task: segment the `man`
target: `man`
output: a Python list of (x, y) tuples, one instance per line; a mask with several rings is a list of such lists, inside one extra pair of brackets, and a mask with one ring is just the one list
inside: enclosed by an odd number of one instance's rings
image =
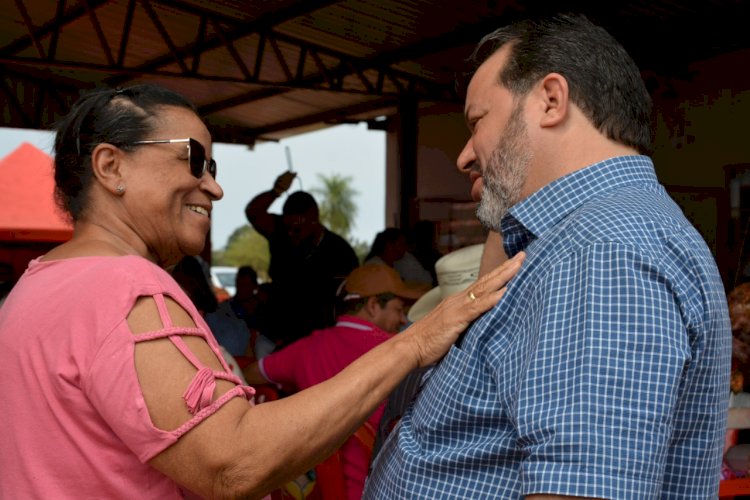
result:
[[(342, 313), (333, 327), (317, 331), (281, 350), (267, 356), (245, 370), (246, 379), (252, 384), (273, 382), (290, 392), (296, 392), (312, 386), (331, 378), (369, 350), (384, 342), (401, 329), (406, 323), (404, 312), (405, 302), (417, 299), (426, 291), (426, 287), (405, 284), (393, 268), (381, 264), (368, 264), (355, 269), (347, 278), (343, 286)], [(369, 454), (355, 438), (351, 438), (342, 446), (342, 465), (347, 498), (360, 500), (369, 463)], [(373, 430), (377, 429), (383, 410), (383, 404), (367, 419)]]
[[(480, 269), (485, 257), (484, 245), (478, 244), (461, 248), (439, 258), (434, 265), (438, 286), (432, 289), (423, 295), (410, 307), (407, 318), (409, 322), (413, 323), (418, 321), (439, 305), (444, 298), (464, 290), (479, 277)], [(434, 365), (414, 369), (393, 391), (387, 399), (378, 429), (373, 450), (373, 459), (376, 458), (384, 441), (393, 429), (429, 375)]]
[(476, 321), (435, 370), (374, 463), (364, 498), (716, 498), (726, 417), (731, 342), (724, 291), (713, 258), (702, 239), (658, 183), (650, 159), (639, 154), (650, 150), (650, 99), (633, 61), (610, 35), (581, 16), (562, 16), (540, 21), (525, 21), (498, 30), (483, 39), (473, 55), (474, 67), (467, 90), (465, 114), (472, 135), (458, 158), (458, 169), (471, 175), (473, 196), (481, 198), (477, 214), (486, 226), (501, 233), (506, 255), (527, 251), (526, 263), (498, 305)]
[[(282, 216), (267, 213), (274, 200), (288, 190), (296, 174), (287, 172), (278, 177), (272, 190), (260, 194), (250, 201), (246, 208), (246, 216), (255, 229), (268, 240), (271, 254), (269, 273), (272, 281), (269, 296), (269, 317), (273, 319), (272, 330), (267, 333), (276, 341), (283, 345), (309, 334), (312, 330), (330, 326), (334, 319), (335, 292), (340, 283), (359, 263), (351, 246), (342, 238), (324, 227), (320, 222), (318, 207), (313, 197), (308, 193), (300, 191), (291, 194), (284, 203)], [(296, 314), (289, 314), (290, 307), (294, 308)]]

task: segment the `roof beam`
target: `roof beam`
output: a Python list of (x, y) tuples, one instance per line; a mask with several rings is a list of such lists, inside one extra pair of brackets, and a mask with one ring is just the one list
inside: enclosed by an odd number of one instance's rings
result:
[[(244, 81), (279, 88), (279, 94), (298, 87), (348, 92), (354, 91), (343, 87), (345, 77), (353, 75), (361, 83), (364, 90), (359, 89), (356, 93), (382, 93), (384, 80), (392, 81), (399, 93), (410, 91), (424, 94), (425, 98), (440, 100), (452, 100), (456, 98), (452, 86), (435, 84), (427, 80), (387, 67), (380, 67), (367, 60), (359, 59), (278, 33), (269, 31), (274, 25), (329, 5), (331, 0), (319, 0), (315, 2), (301, 2), (291, 7), (264, 16), (254, 22), (239, 26), (240, 21), (222, 16), (178, 2), (173, 6), (198, 15), (205, 16), (216, 28), (220, 22), (236, 27), (225, 34), (217, 28), (217, 34), (203, 43), (193, 43), (177, 48), (166, 38), (171, 55), (163, 55), (147, 63), (123, 72), (107, 80), (108, 85), (121, 85), (133, 75), (144, 74), (162, 74), (159, 68), (177, 62), (185, 75), (198, 76), (195, 72), (189, 71), (182, 62), (184, 56), (189, 54), (198, 57), (204, 52), (224, 46), (228, 50), (244, 77)], [(234, 41), (256, 34), (260, 36), (253, 72), (249, 70), (233, 46)], [(263, 58), (274, 56), (285, 74), (286, 81), (264, 80), (260, 74)], [(296, 71), (292, 70), (294, 63), (285, 59), (278, 42), (294, 46), (298, 51), (299, 57), (296, 63)], [(311, 57), (321, 73), (315, 75), (301, 76), (305, 57)], [(318, 54), (323, 54), (338, 61), (332, 69), (325, 66)], [(370, 82), (365, 75), (366, 70), (377, 71), (376, 82)], [(256, 91), (247, 93), (248, 102), (255, 99)], [(219, 111), (217, 102), (210, 106)], [(208, 75), (199, 75), (206, 79), (213, 79)], [(147, 6), (149, 0), (141, 0)], [(161, 30), (163, 39), (167, 33)], [(265, 50), (268, 45), (272, 50)]]
[(115, 60), (98, 19), (94, 7), (93, 9), (87, 0), (83, 0), (88, 15), (93, 26), (101, 47), (110, 66), (115, 66)]
[(325, 111), (317, 114), (288, 120), (280, 124), (255, 129), (214, 123), (210, 119), (206, 119), (214, 142), (219, 142), (239, 144), (246, 144), (252, 148), (257, 140), (273, 140), (263, 138), (263, 135), (295, 128), (300, 128), (318, 123), (347, 122), (347, 117), (396, 106), (398, 100), (392, 97), (384, 97), (366, 103), (362, 103), (345, 108)]
[(52, 33), (50, 38), (50, 42), (47, 55), (48, 59), (53, 60), (56, 56), (57, 47), (59, 39), (60, 31), (60, 24), (62, 21), (65, 12), (65, 8), (66, 0), (59, 0), (57, 8), (55, 18), (55, 22), (57, 27)]
[(16, 0), (16, 6), (21, 16), (30, 38), (40, 58), (44, 59), (46, 57), (44, 49), (39, 39), (36, 35), (32, 21), (22, 0)]
[(129, 41), (135, 9), (136, 0), (129, 0), (123, 25), (123, 29), (116, 65), (119, 68), (123, 67), (125, 58), (127, 51), (127, 46)]
[[(308, 0), (304, 2), (296, 2), (284, 9), (278, 9), (260, 17), (252, 22), (245, 22), (224, 16), (180, 2), (165, 2), (172, 8), (176, 8), (190, 13), (206, 16), (231, 25), (238, 26), (238, 28), (225, 35), (224, 39), (231, 41), (268, 29), (275, 25), (315, 11), (340, 0)], [(175, 53), (158, 57), (138, 67), (139, 70), (150, 71), (174, 63), (177, 58), (195, 54), (196, 50), (205, 51), (217, 48), (224, 44), (224, 40), (217, 36), (209, 40), (201, 47), (197, 47), (195, 42), (176, 49)], [(108, 84), (113, 86), (122, 85), (125, 81), (121, 75), (108, 80)]]
[[(74, 61), (52, 61), (21, 57), (0, 57), (0, 64), (9, 66), (28, 67), (40, 70), (49, 69), (79, 70), (121, 75), (127, 79), (145, 77), (161, 77), (188, 79), (226, 83), (252, 83), (241, 77), (217, 76), (195, 73), (185, 74), (180, 71), (157, 70), (145, 71), (139, 69), (119, 68), (97, 63), (86, 63)], [(262, 91), (254, 90), (232, 98), (204, 105), (204, 107), (215, 112), (231, 107), (254, 101), (263, 98), (284, 93), (294, 89), (304, 89), (334, 91), (351, 94), (372, 95), (366, 89), (331, 88), (305, 83), (292, 82), (280, 84), (277, 82), (259, 81), (254, 83), (254, 87), (261, 87)], [(397, 93), (380, 93), (384, 95), (397, 95)], [(395, 78), (392, 74), (388, 78)], [(436, 96), (435, 100), (439, 100), (439, 96)], [(402, 83), (395, 81), (399, 86)]]
[(178, 64), (184, 73), (189, 74), (190, 72), (177, 46), (175, 45), (168, 32), (162, 23), (158, 15), (151, 5), (150, 0), (140, 0), (140, 2), (162, 38), (166, 44), (171, 54), (171, 58)]
[[(59, 32), (60, 28), (65, 25), (86, 15), (87, 8), (81, 5), (72, 8), (62, 16), (56, 16), (54, 21), (45, 24), (37, 29), (31, 34), (16, 40), (4, 47), (0, 48), (0, 55), (12, 55), (24, 50), (36, 42), (33, 40), (41, 40), (47, 35)], [(88, 0), (88, 5), (92, 10), (107, 3), (107, 0)], [(64, 2), (64, 0), (59, 1)]]
[[(60, 0), (55, 21), (35, 30), (30, 29), (30, 39), (47, 63), (39, 61), (35, 65), (30, 59), (14, 57), (16, 51), (29, 45), (29, 40), (18, 40), (0, 51), (0, 60), (9, 63), (46, 67), (92, 70), (113, 73), (112, 77), (105, 79), (105, 83), (114, 86), (122, 85), (128, 80), (148, 75), (178, 77), (192, 76), (208, 80), (252, 83), (277, 88), (276, 94), (299, 88), (321, 89), (349, 93), (380, 94), (384, 92), (383, 82), (390, 81), (398, 93), (415, 91), (433, 99), (453, 99), (452, 88), (437, 86), (426, 80), (386, 67), (374, 67), (370, 61), (355, 58), (269, 31), (275, 25), (332, 4), (334, 0), (316, 0), (294, 4), (290, 7), (270, 13), (251, 23), (240, 25), (240, 20), (221, 15), (178, 1), (170, 2), (170, 6), (201, 16), (201, 24), (195, 42), (181, 47), (175, 45), (152, 5), (160, 0), (129, 0), (123, 26), (123, 34), (116, 59), (106, 43), (94, 9), (106, 2), (99, 0), (85, 0), (83, 4), (62, 13), (64, 0)], [(56, 37), (62, 26), (85, 15), (90, 17), (108, 61), (107, 65), (55, 60), (52, 54), (45, 55), (39, 39), (49, 33)], [(130, 68), (123, 67), (130, 35), (135, 6), (140, 4), (152, 21), (167, 45), (170, 52), (145, 64)], [(238, 65), (244, 78), (232, 78), (202, 75), (197, 71), (200, 54), (221, 46), (225, 47)], [(260, 32), (261, 42), (257, 51), (254, 71), (251, 72), (233, 46), (234, 41)], [(260, 71), (264, 57), (275, 57), (284, 72), (286, 80), (281, 82), (263, 79)], [(299, 58), (295, 61), (286, 60), (279, 46), (280, 42), (293, 46), (298, 50)], [(319, 70), (318, 74), (303, 76), (304, 60), (311, 56)], [(216, 35), (204, 40), (205, 22), (211, 22), (216, 28)], [(177, 62), (182, 72), (164, 71), (160, 67)], [(334, 67), (326, 67), (319, 54), (335, 59)], [(237, 28), (225, 34), (219, 28), (218, 21)], [(245, 103), (258, 98), (258, 91), (244, 93)], [(345, 87), (345, 78), (352, 76), (359, 85)], [(194, 56), (192, 68), (188, 68), (184, 58), (189, 55)], [(375, 71), (376, 76), (371, 83), (364, 71)], [(223, 109), (218, 102), (209, 105), (215, 111)], [(235, 98), (230, 102), (242, 104)], [(269, 45), (273, 51), (264, 50)]]
[(11, 89), (6, 80), (4, 74), (0, 74), (0, 91), (6, 95), (9, 107), (16, 112), (16, 114), (20, 117), (23, 124), (26, 128), (31, 128), (33, 125), (33, 120), (26, 112), (17, 97), (15, 92)]
[(318, 123), (334, 123), (342, 121), (347, 121), (349, 117), (365, 113), (396, 106), (398, 103), (398, 99), (394, 97), (384, 97), (367, 102), (360, 103), (347, 107), (328, 110), (315, 114), (292, 119), (276, 123), (270, 126), (249, 129), (249, 133), (253, 134), (257, 137), (262, 137), (263, 135), (290, 129), (298, 128)]

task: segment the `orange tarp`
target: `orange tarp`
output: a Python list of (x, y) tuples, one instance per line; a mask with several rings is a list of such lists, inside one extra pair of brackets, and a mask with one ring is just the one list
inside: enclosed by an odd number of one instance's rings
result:
[(66, 222), (55, 202), (54, 197), (53, 159), (44, 152), (27, 143), (23, 144), (0, 161), (0, 241), (25, 242), (29, 241), (44, 242), (60, 242), (68, 240), (72, 235), (72, 226)]

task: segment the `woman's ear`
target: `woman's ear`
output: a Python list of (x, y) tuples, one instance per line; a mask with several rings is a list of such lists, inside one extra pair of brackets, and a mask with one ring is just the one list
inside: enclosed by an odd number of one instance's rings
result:
[(91, 155), (92, 172), (94, 176), (104, 188), (114, 194), (119, 195), (123, 194), (124, 190), (124, 181), (122, 177), (122, 160), (123, 154), (121, 150), (112, 144), (106, 143), (101, 143), (94, 148)]
[(564, 76), (557, 73), (550, 73), (544, 77), (540, 83), (540, 90), (544, 105), (544, 112), (540, 124), (543, 127), (552, 127), (558, 125), (566, 119), (569, 108), (569, 90), (567, 81)]

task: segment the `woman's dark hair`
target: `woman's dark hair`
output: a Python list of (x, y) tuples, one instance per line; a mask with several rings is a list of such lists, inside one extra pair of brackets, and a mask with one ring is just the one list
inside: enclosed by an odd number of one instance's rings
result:
[(185, 108), (196, 112), (195, 107), (183, 96), (163, 87), (152, 84), (143, 84), (122, 89), (99, 89), (82, 96), (63, 120), (58, 124), (55, 142), (55, 194), (58, 205), (74, 220), (78, 220), (86, 207), (88, 193), (93, 177), (91, 165), (91, 153), (98, 144), (108, 143), (124, 150), (131, 150), (133, 143), (145, 139), (156, 128), (156, 118), (161, 107), (170, 106)]
[(375, 238), (369, 252), (363, 261), (366, 261), (374, 257), (382, 257), (385, 252), (386, 244), (395, 242), (404, 237), (404, 233), (399, 228), (389, 227), (378, 233)]
[(523, 96), (543, 77), (552, 72), (560, 73), (568, 82), (571, 101), (576, 104), (598, 130), (614, 141), (632, 147), (645, 154), (651, 152), (651, 99), (635, 63), (622, 46), (604, 29), (593, 24), (583, 15), (566, 14), (538, 20), (526, 20), (498, 29), (483, 38), (469, 59), (469, 70), (464, 76), (461, 83), (467, 83), (481, 64), (507, 43), (511, 46), (508, 58), (498, 80), (516, 96)]

